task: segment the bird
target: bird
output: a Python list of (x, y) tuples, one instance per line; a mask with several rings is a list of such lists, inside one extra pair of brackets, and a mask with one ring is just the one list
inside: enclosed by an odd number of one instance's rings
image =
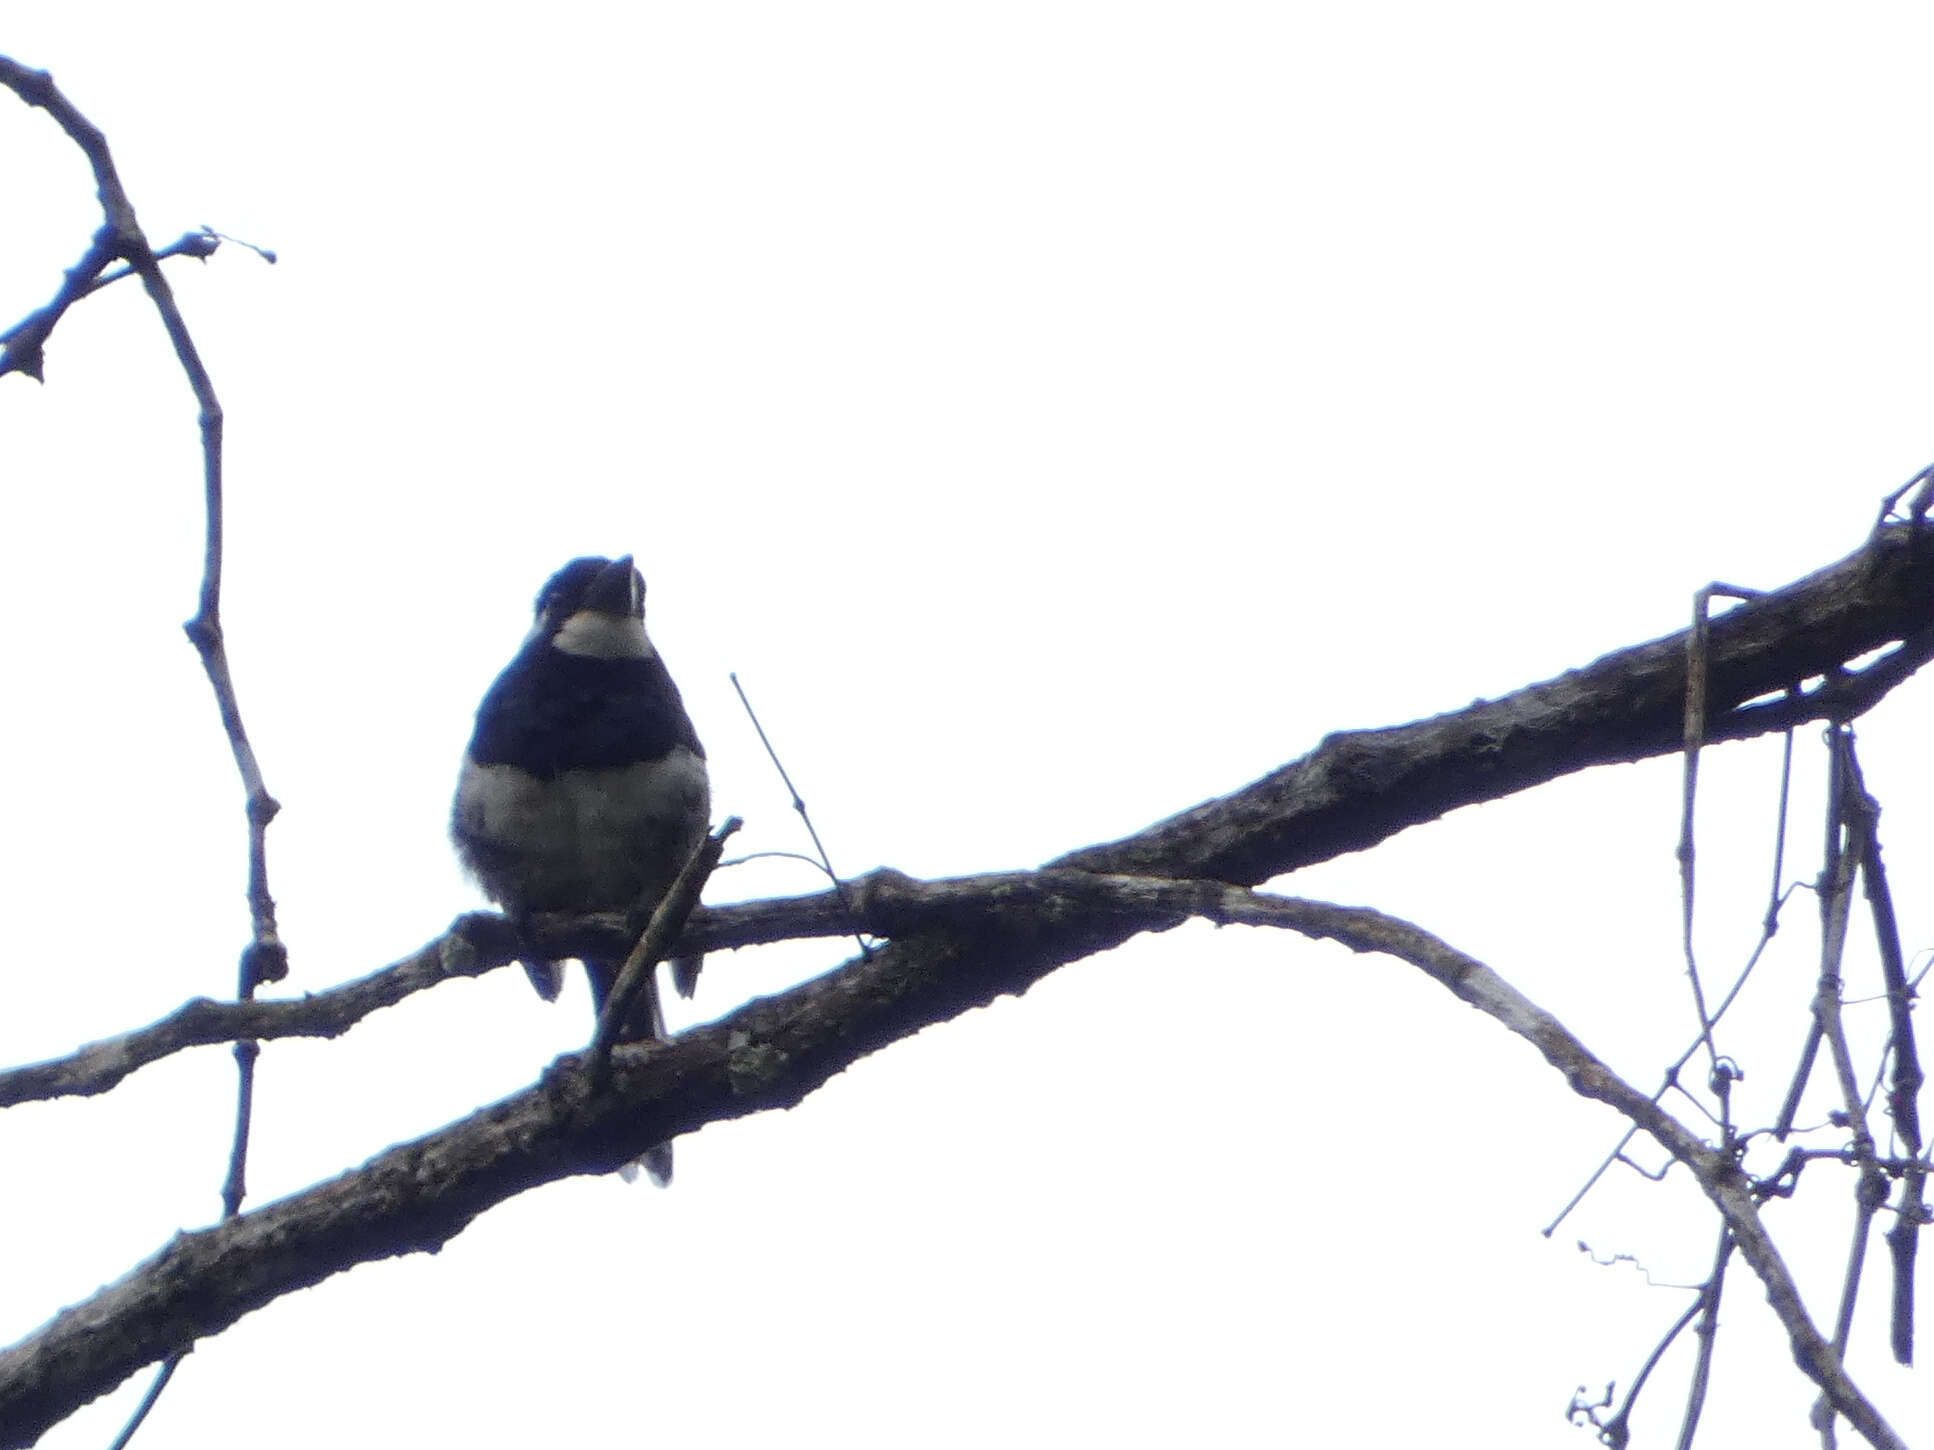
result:
[[(449, 829), (459, 857), (474, 879), (528, 940), (528, 922), (535, 913), (624, 912), (635, 931), (642, 927), (706, 835), (711, 817), (706, 756), (675, 683), (645, 632), (645, 583), (631, 555), (575, 557), (551, 576), (536, 597), (533, 628), (482, 699), (459, 775)], [(657, 982), (650, 977), (617, 1034), (622, 1042), (666, 1038)], [(586, 959), (593, 1009), (601, 1016), (621, 963)], [(556, 998), (560, 964), (526, 957), (525, 968), (541, 997)], [(669, 1184), (673, 1159), (668, 1142), (649, 1149), (642, 1162), (655, 1184)], [(681, 991), (696, 978), (696, 960), (683, 958), (672, 966)]]

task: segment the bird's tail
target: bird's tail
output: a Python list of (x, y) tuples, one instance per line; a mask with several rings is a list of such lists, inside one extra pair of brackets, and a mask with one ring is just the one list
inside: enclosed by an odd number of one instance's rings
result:
[[(647, 976), (616, 1037), (619, 1042), (668, 1041), (656, 977), (655, 967)], [(620, 1176), (626, 1182), (634, 1182), (641, 1166), (654, 1185), (661, 1188), (669, 1186), (673, 1176), (673, 1147), (669, 1141), (652, 1146), (640, 1159), (619, 1168)], [(585, 964), (596, 1016), (601, 1017), (606, 1003), (615, 985), (619, 967), (615, 964), (587, 960)]]
[(530, 984), (544, 1002), (554, 1002), (560, 994), (562, 982), (562, 963), (548, 960), (532, 961), (526, 957), (522, 964)]

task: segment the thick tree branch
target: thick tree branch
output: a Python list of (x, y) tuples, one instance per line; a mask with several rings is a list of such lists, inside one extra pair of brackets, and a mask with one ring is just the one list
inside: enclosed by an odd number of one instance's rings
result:
[(794, 1103), (875, 1048), (1029, 985), (1064, 963), (1111, 945), (1127, 932), (1166, 929), (1189, 917), (1282, 928), (1404, 958), (1526, 1039), (1583, 1095), (1608, 1103), (1640, 1124), (1692, 1170), (1731, 1226), (1789, 1334), (1799, 1363), (1840, 1411), (1878, 1446), (1901, 1443), (1845, 1375), (1832, 1348), (1811, 1325), (1738, 1167), (1608, 1070), (1557, 1022), (1482, 965), (1416, 928), (1375, 912), (1261, 894), (1224, 884), (1051, 871), (933, 888), (883, 876), (871, 878), (873, 899), (892, 915), (923, 899), (953, 926), (904, 940), (781, 995), (762, 999), (670, 1043), (616, 1048), (600, 1088), (578, 1053), (558, 1059), (534, 1086), (328, 1182), (201, 1232), (180, 1235), (154, 1258), (0, 1356), (0, 1445), (21, 1445), (148, 1362), (178, 1353), (281, 1295), (371, 1259), (436, 1249), (485, 1209), (526, 1189), (570, 1175), (611, 1171), (661, 1140), (712, 1123)]
[[(460, 916), (446, 933), (397, 962), (336, 988), (290, 1000), (221, 1002), (198, 997), (148, 1026), (88, 1045), (67, 1056), (0, 1071), (0, 1106), (66, 1096), (88, 1096), (108, 1091), (138, 1069), (187, 1048), (246, 1040), (340, 1036), (365, 1017), (446, 980), (481, 975), (516, 962), (522, 943), (508, 921), (492, 912)], [(922, 883), (895, 871), (883, 870), (846, 884), (846, 900), (835, 891), (695, 910), (679, 949), (713, 951), (784, 940), (848, 936), (858, 928), (884, 938), (985, 922), (993, 911), (1030, 911), (1070, 899), (1096, 877), (1086, 872), (1003, 873)], [(628, 952), (632, 941), (624, 918), (612, 914), (579, 918), (535, 918), (532, 943), (563, 957), (583, 953), (606, 958)], [(1103, 892), (1091, 910), (1133, 916), (1129, 902), (1117, 893)], [(1123, 939), (1145, 926), (1126, 925)]]
[[(1309, 755), (1236, 792), (1194, 808), (1124, 840), (1071, 853), (1052, 865), (1123, 874), (1218, 878), (1249, 885), (1345, 851), (1361, 849), (1458, 806), (1505, 795), (1596, 764), (1643, 759), (1679, 748), (1688, 632), (1681, 631), (1499, 699), (1402, 727), (1331, 735)], [(1708, 741), (1782, 730), (1805, 719), (1848, 718), (1867, 710), (1934, 651), (1934, 530), (1890, 526), (1854, 555), (1722, 616), (1710, 625)], [(0, 1072), (0, 1104), (106, 1091), (136, 1069), (186, 1047), (256, 1038), (339, 1035), (362, 1017), (449, 977), (478, 975), (514, 960), (517, 942), (494, 916), (470, 916), (405, 960), (344, 986), (292, 1001), (223, 1004), (197, 999), (151, 1026), (90, 1045), (67, 1057)], [(847, 903), (835, 892), (697, 910), (676, 950), (695, 953), (860, 930), (888, 938), (947, 919), (949, 891), (970, 902), (993, 877), (931, 884), (916, 898), (898, 873), (878, 873)], [(628, 951), (623, 922), (613, 918), (539, 923), (560, 958), (581, 949)], [(1768, 703), (1749, 704), (1816, 675), (1827, 679), (1818, 689)], [(1864, 654), (1899, 640), (1899, 648), (1854, 673), (1843, 668)]]
[[(1634, 761), (1675, 751), (1681, 744), (1686, 682), (1686, 632), (1682, 630), (1501, 698), (1403, 726), (1330, 735), (1311, 753), (1233, 794), (1205, 803), (1122, 840), (1073, 852), (1051, 864), (1141, 875), (1198, 876), (1249, 884), (1375, 844), (1408, 827), (1593, 766)], [(1843, 679), (1840, 674), (1866, 653), (1903, 641), (1910, 667), (1934, 652), (1934, 528), (1892, 525), (1840, 561), (1711, 621), (1706, 740), (1716, 742), (1785, 728), (1801, 719), (1850, 718), (1879, 698), (1863, 686), (1873, 673), (1890, 686), (1908, 673), (1889, 656)], [(1795, 703), (1753, 707), (1747, 703), (1818, 676), (1827, 682)]]
[[(1369, 913), (1258, 896), (1223, 881), (1162, 879), (1213, 870), (1257, 879), (1376, 840), (1449, 809), (1609, 760), (1636, 759), (1674, 749), (1682, 718), (1683, 635), (1613, 654), (1580, 672), (1417, 725), (1332, 737), (1306, 759), (1128, 840), (1063, 857), (1057, 869), (923, 885), (886, 871), (864, 879), (843, 905), (835, 893), (707, 911), (694, 918), (680, 949), (702, 950), (862, 928), (894, 941), (887, 949), (664, 1045), (628, 1046), (613, 1054), (609, 1086), (594, 1092), (577, 1056), (558, 1060), (538, 1085), (320, 1186), (174, 1243), (143, 1267), (0, 1357), (0, 1426), (30, 1436), (147, 1363), (181, 1351), (275, 1297), (366, 1260), (438, 1246), (490, 1205), (544, 1181), (613, 1169), (653, 1144), (712, 1122), (794, 1103), (862, 1055), (1001, 995), (1021, 992), (1053, 968), (1190, 917), (1281, 926), (1405, 956), (1533, 1042), (1578, 1091), (1616, 1106), (1689, 1165), (1734, 1228), (1806, 1368), (1836, 1408), (1879, 1444), (1895, 1443), (1810, 1324), (1734, 1166), (1601, 1066), (1555, 1023), (1466, 957), (1399, 937), (1416, 930)], [(1868, 651), (1934, 630), (1934, 551), (1895, 528), (1858, 555), (1723, 617), (1712, 625), (1710, 738), (1725, 738), (1764, 718), (1737, 707), (1817, 674), (1836, 673)], [(476, 916), (408, 960), (336, 991), (289, 1003), (193, 1004), (145, 1031), (9, 1077), (12, 1090), (96, 1091), (140, 1063), (195, 1041), (339, 1032), (360, 1016), (451, 975), (472, 975), (511, 960), (518, 945), (500, 920)], [(1810, 694), (1801, 708), (1829, 717), (1872, 702), (1839, 683)], [(562, 944), (602, 929), (598, 922), (550, 923)], [(1136, 861), (1161, 864), (1160, 873), (1120, 871)]]

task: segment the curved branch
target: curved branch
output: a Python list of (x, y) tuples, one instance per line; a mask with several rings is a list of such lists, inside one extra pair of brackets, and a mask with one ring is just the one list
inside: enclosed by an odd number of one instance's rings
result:
[[(1596, 764), (1638, 760), (1677, 749), (1683, 727), (1684, 630), (1502, 698), (1405, 726), (1331, 735), (1311, 754), (1242, 789), (1116, 842), (1069, 853), (1052, 866), (1123, 874), (1222, 879), (1248, 884), (1379, 841), (1461, 805), (1505, 795)], [(1821, 718), (1851, 718), (1874, 705), (1934, 652), (1934, 530), (1897, 526), (1842, 561), (1728, 613), (1711, 624), (1708, 740), (1742, 738)], [(155, 1024), (84, 1047), (70, 1056), (0, 1072), (0, 1104), (108, 1091), (138, 1068), (187, 1047), (249, 1039), (340, 1035), (362, 1017), (453, 976), (476, 976), (515, 960), (518, 943), (498, 917), (478, 914), (459, 918), (449, 933), (396, 964), (343, 986), (295, 1000), (224, 1004), (197, 999)], [(676, 950), (697, 953), (862, 930), (888, 938), (946, 922), (950, 900), (972, 901), (995, 877), (931, 883), (915, 894), (909, 878), (884, 871), (862, 880), (849, 902), (835, 891), (696, 910)], [(539, 920), (536, 935), (558, 957), (629, 950), (623, 921), (605, 918)], [(1819, 688), (1767, 704), (1749, 703), (1815, 674), (1827, 677)], [(1841, 667), (1895, 640), (1899, 647), (1856, 672)]]
[[(336, 988), (294, 999), (232, 1002), (195, 998), (151, 1025), (89, 1044), (63, 1057), (0, 1071), (0, 1105), (105, 1093), (140, 1068), (188, 1048), (249, 1040), (340, 1036), (367, 1016), (447, 980), (481, 975), (516, 962), (523, 945), (513, 927), (499, 914), (478, 912), (459, 917), (445, 934), (391, 965)], [(778, 941), (849, 936), (857, 927), (882, 938), (984, 922), (991, 910), (1043, 911), (1050, 902), (1084, 901), (1084, 911), (1134, 914), (1146, 905), (1106, 888), (1097, 897), (1083, 887), (1102, 878), (1083, 872), (1004, 873), (922, 882), (885, 868), (846, 885), (845, 900), (836, 891), (695, 910), (678, 949), (710, 952)], [(531, 944), (560, 958), (583, 954), (609, 958), (629, 952), (632, 939), (622, 915), (606, 914), (574, 918), (536, 916), (531, 923)], [(1135, 924), (1124, 936), (1149, 928)]]
[(672, 1042), (615, 1048), (600, 1086), (580, 1053), (557, 1059), (535, 1085), (323, 1184), (201, 1232), (182, 1234), (127, 1277), (67, 1311), (0, 1357), (0, 1444), (21, 1445), (147, 1363), (187, 1349), (273, 1299), (365, 1261), (438, 1248), (487, 1208), (525, 1190), (567, 1176), (611, 1171), (658, 1142), (709, 1123), (792, 1105), (875, 1048), (1010, 993), (1135, 931), (1167, 929), (1194, 915), (1225, 923), (1275, 926), (1407, 960), (1532, 1043), (1580, 1094), (1608, 1103), (1645, 1128), (1693, 1172), (1732, 1228), (1789, 1334), (1796, 1358), (1840, 1412), (1878, 1446), (1901, 1442), (1846, 1376), (1832, 1347), (1811, 1324), (1739, 1170), (1590, 1054), (1568, 1031), (1484, 965), (1409, 924), (1372, 911), (1262, 894), (1217, 882), (1135, 878), (1053, 870), (931, 887), (879, 875), (860, 896), (949, 917), (953, 926), (907, 939), (778, 996), (762, 999)]

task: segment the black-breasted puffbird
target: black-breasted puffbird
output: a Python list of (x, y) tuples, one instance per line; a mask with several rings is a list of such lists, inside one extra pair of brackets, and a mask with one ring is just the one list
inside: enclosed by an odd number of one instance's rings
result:
[[(534, 625), (522, 646), (483, 698), (460, 774), (450, 829), (463, 864), (521, 930), (533, 913), (623, 912), (639, 930), (708, 832), (710, 805), (705, 754), (675, 684), (645, 631), (643, 578), (628, 556), (575, 558), (551, 576), (536, 598)], [(657, 985), (650, 979), (620, 1031), (620, 1041), (666, 1036)], [(620, 963), (586, 960), (594, 1008), (602, 1013)], [(558, 963), (526, 961), (533, 986), (549, 1000), (558, 993)], [(673, 1157), (669, 1143), (652, 1148), (643, 1161), (655, 1183), (669, 1182)], [(680, 961), (672, 969), (682, 991), (696, 978), (696, 962)]]

